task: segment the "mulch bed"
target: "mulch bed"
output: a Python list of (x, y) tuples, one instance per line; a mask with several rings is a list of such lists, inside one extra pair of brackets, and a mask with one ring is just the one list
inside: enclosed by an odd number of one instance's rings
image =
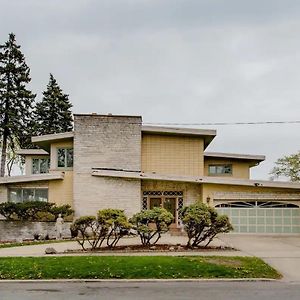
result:
[(111, 252), (125, 253), (146, 252), (184, 252), (188, 251), (195, 252), (204, 251), (208, 252), (213, 251), (231, 251), (236, 249), (229, 247), (225, 247), (221, 246), (217, 247), (210, 246), (206, 247), (199, 247), (189, 248), (185, 245), (181, 245), (159, 244), (152, 246), (145, 246), (138, 244), (133, 245), (127, 245), (117, 246), (112, 249), (112, 248), (102, 246), (102, 247), (95, 250), (86, 249), (86, 251), (82, 250), (67, 250), (63, 253), (77, 253), (88, 252), (92, 253)]

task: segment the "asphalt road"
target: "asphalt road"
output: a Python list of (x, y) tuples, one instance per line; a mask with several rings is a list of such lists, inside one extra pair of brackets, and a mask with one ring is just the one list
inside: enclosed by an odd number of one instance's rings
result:
[(48, 283), (35, 282), (31, 283), (14, 283), (0, 282), (0, 300), (30, 300), (34, 299), (45, 300), (77, 300), (85, 299), (92, 300), (107, 299), (112, 300), (116, 299), (129, 300), (133, 300), (137, 299), (141, 300), (181, 300), (185, 299), (210, 300), (266, 300), (270, 299), (275, 300), (281, 300), (285, 299), (292, 300), (300, 300), (300, 283), (291, 283), (278, 281), (268, 282), (217, 282), (212, 282), (113, 282), (98, 282), (88, 283), (84, 282)]

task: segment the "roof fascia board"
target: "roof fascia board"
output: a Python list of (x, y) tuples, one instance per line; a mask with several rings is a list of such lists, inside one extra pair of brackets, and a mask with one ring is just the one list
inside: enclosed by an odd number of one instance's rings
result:
[(188, 136), (196, 137), (200, 137), (204, 138), (204, 150), (205, 150), (215, 137), (217, 133), (216, 130), (206, 129), (184, 128), (169, 127), (153, 126), (147, 126), (143, 125), (142, 128), (142, 133), (152, 134), (167, 135)]
[(50, 154), (46, 151), (42, 149), (21, 149), (17, 151), (16, 150), (16, 154), (21, 155), (25, 155), (23, 156), (30, 155), (42, 155), (46, 156)]
[(153, 173), (133, 172), (120, 171), (104, 170), (93, 170), (91, 176), (108, 177), (112, 177), (134, 179), (151, 180), (174, 181), (182, 182), (199, 183), (213, 184), (230, 185), (244, 186), (265, 187), (283, 188), (296, 189), (300, 189), (300, 184), (298, 183), (283, 182), (275, 181), (250, 180), (221, 178), (215, 177), (210, 177), (202, 176), (204, 177), (181, 176), (177, 176), (158, 174)]
[(206, 157), (223, 158), (229, 158), (243, 160), (259, 161), (263, 161), (267, 158), (263, 155), (259, 155), (243, 154), (230, 153), (212, 152), (204, 152), (204, 156)]
[(18, 176), (14, 176), (8, 177), (10, 176), (0, 178), (0, 184), (4, 184), (23, 183), (28, 182), (43, 181), (56, 180), (60, 180), (64, 179), (64, 172), (58, 172), (60, 173), (52, 174), (34, 175), (26, 176), (22, 175)]
[(52, 134), (37, 136), (33, 136), (31, 139), (33, 143), (36, 143), (48, 141), (53, 141), (67, 139), (71, 139), (74, 137), (74, 133), (73, 131), (71, 132), (66, 132), (62, 133)]

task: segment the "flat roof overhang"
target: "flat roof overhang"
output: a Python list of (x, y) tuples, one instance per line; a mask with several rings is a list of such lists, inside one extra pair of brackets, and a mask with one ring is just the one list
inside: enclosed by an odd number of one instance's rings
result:
[(218, 160), (227, 159), (245, 161), (249, 162), (251, 166), (255, 166), (266, 159), (267, 158), (263, 155), (242, 154), (232, 153), (212, 152), (204, 152), (204, 157), (207, 158), (213, 158)]
[(93, 168), (91, 174), (92, 176), (105, 177), (121, 178), (147, 180), (166, 181), (185, 182), (203, 184), (210, 184), (231, 185), (244, 186), (263, 187), (295, 189), (300, 190), (300, 184), (296, 183), (277, 181), (250, 180), (240, 179), (234, 179), (204, 176), (200, 177), (186, 176), (172, 175), (168, 175), (153, 173), (145, 173), (137, 171), (119, 170), (102, 169), (98, 168)]
[(55, 134), (51, 134), (39, 136), (35, 136), (31, 138), (32, 142), (32, 143), (37, 145), (41, 148), (49, 152), (51, 144), (57, 142), (72, 141), (74, 137), (74, 133), (73, 131), (71, 132), (59, 133)]
[(0, 177), (0, 185), (3, 184), (23, 183), (42, 181), (59, 180), (63, 180), (64, 178), (64, 172), (57, 172), (59, 173), (51, 174), (41, 174), (26, 176), (22, 175), (18, 176), (14, 176)]
[(28, 155), (43, 156), (41, 155), (46, 156), (50, 154), (46, 151), (42, 149), (21, 149), (16, 151), (16, 154), (24, 156)]
[(142, 133), (150, 134), (165, 135), (190, 136), (188, 137), (202, 137), (204, 140), (204, 149), (208, 148), (207, 147), (212, 141), (215, 137), (217, 133), (216, 130), (205, 129), (185, 128), (168, 127), (154, 126), (144, 126), (143, 124), (142, 129)]

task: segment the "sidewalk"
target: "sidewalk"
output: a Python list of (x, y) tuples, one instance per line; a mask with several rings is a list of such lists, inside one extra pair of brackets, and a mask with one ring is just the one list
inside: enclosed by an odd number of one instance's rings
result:
[[(73, 253), (55, 254), (60, 256), (64, 255), (69, 256), (85, 255), (104, 256), (142, 256), (146, 255), (157, 256), (250, 256), (249, 254), (239, 251), (220, 250), (216, 251), (210, 250), (203, 250), (198, 252), (194, 251), (186, 251), (178, 252), (174, 251), (166, 252), (161, 252), (153, 250), (148, 252), (127, 252), (115, 251), (113, 250), (108, 252), (94, 253)], [(80, 250), (81, 246), (75, 241), (73, 242), (67, 242), (47, 244), (27, 246), (14, 247), (10, 248), (4, 248), (0, 249), (0, 257), (17, 256), (45, 256), (45, 250), (50, 247), (55, 249), (57, 252), (61, 253), (67, 250)], [(183, 236), (171, 236), (168, 234), (164, 234), (158, 244), (167, 244), (174, 245), (178, 244), (185, 245), (187, 241), (187, 238)], [(139, 238), (135, 237), (133, 238), (127, 238), (120, 240), (119, 245), (127, 245), (140, 244)], [(220, 246), (227, 247), (226, 243), (217, 238), (210, 245), (216, 247)], [(46, 255), (49, 256), (54, 256), (52, 255)]]

